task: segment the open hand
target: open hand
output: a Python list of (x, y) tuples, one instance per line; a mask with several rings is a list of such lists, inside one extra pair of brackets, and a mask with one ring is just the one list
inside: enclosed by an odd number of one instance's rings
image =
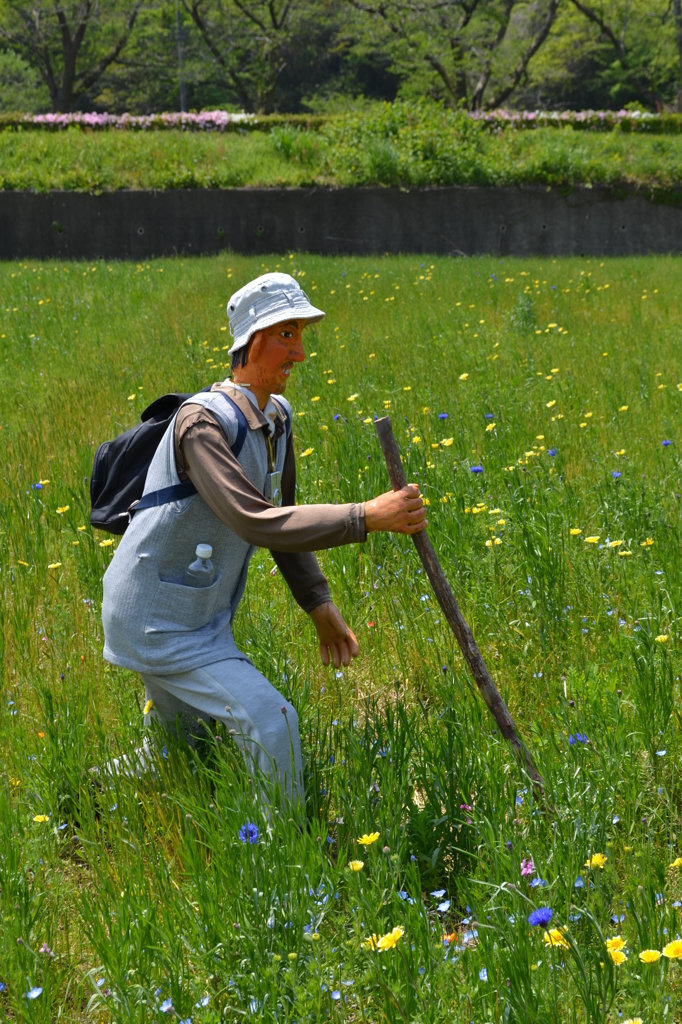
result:
[(365, 503), (365, 525), (368, 533), (381, 530), (405, 534), (414, 534), (424, 529), (427, 525), (426, 510), (423, 504), (418, 484), (408, 484), (400, 490), (387, 492)]
[(359, 647), (355, 636), (346, 624), (337, 607), (330, 601), (316, 607), (310, 612), (310, 616), (315, 626), (320, 644), (320, 654), (323, 665), (328, 666), (331, 660), (335, 668), (349, 665), (351, 657), (357, 657), (359, 653)]

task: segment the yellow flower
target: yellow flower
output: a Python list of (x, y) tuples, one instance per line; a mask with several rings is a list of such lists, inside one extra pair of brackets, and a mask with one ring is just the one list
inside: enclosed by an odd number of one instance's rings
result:
[(362, 870), (364, 866), (364, 862), (360, 860), (351, 860), (348, 865), (352, 872), (358, 872)]
[(70, 507), (69, 505), (66, 506), (58, 507), (56, 511), (57, 513), (61, 515), (69, 511)]
[(556, 400), (552, 400), (545, 404), (547, 408), (551, 408), (555, 406), (556, 404)]
[(617, 951), (621, 950), (625, 948), (626, 944), (625, 940), (623, 940), (621, 936), (618, 935), (613, 937), (606, 940), (606, 947), (609, 952)]
[(307, 449), (301, 453), (301, 458), (303, 458), (307, 457), (313, 453), (313, 449), (309, 448)]
[(642, 547), (648, 547), (653, 546), (654, 542), (652, 538), (647, 538), (647, 539), (639, 545)]
[(659, 643), (666, 643), (670, 639), (668, 635), (663, 634), (659, 634), (661, 635), (656, 636), (655, 641)]
[(51, 480), (47, 479), (42, 479), (38, 482), (43, 486), (49, 484)]
[(496, 425), (494, 421), (486, 426), (486, 431), (488, 432), (494, 430)]
[(44, 823), (49, 820), (49, 816), (44, 814), (39, 814), (34, 816), (33, 821), (37, 823)]
[(421, 442), (421, 436), (414, 436), (412, 439), (413, 443), (418, 444)]
[(502, 510), (498, 508), (493, 508), (495, 509), (489, 510), (489, 515), (500, 515)]
[(320, 400), (320, 396), (315, 396), (311, 398), (311, 402), (317, 402)]
[(378, 938), (375, 933), (366, 940), (362, 944), (362, 948), (367, 949), (375, 949), (378, 942)]
[(422, 498), (423, 506), (430, 506), (430, 499), (422, 495)]
[(82, 525), (77, 527), (77, 531), (80, 532), (85, 532), (86, 530), (86, 526)]
[(547, 946), (554, 946), (562, 948), (570, 948), (568, 943), (563, 934), (561, 929), (555, 928), (544, 932), (544, 941)]
[(619, 411), (622, 412), (629, 410), (627, 405), (622, 405), (624, 406), (619, 407)]
[(443, 447), (448, 447), (452, 446), (453, 442), (454, 439), (451, 437), (446, 439), (442, 439), (440, 443)]
[(585, 538), (585, 543), (592, 544), (597, 544), (599, 541), (599, 535), (594, 535), (589, 537)]
[(336, 383), (336, 380), (331, 378), (328, 378), (327, 380), (327, 384), (330, 385), (332, 385)]
[(379, 832), (374, 832), (370, 834), (365, 834), (356, 840), (361, 845), (367, 846), (371, 845), (379, 839)]
[(149, 714), (152, 709), (154, 705), (153, 700), (149, 699), (145, 704), (143, 712), (144, 716), (145, 715)]
[(51, 570), (61, 567), (62, 563), (60, 562), (54, 562), (56, 563), (49, 564), (47, 568)]
[(347, 400), (349, 402), (353, 402), (355, 401), (357, 397), (359, 397), (358, 393), (355, 393), (348, 397)]
[(372, 420), (371, 417), (368, 417), (363, 420), (364, 425), (365, 424), (371, 424)]
[(663, 955), (669, 959), (678, 959), (682, 958), (682, 940), (676, 939), (665, 946), (663, 950)]
[(603, 853), (595, 853), (591, 858), (586, 861), (584, 866), (587, 868), (598, 868), (603, 869), (605, 865), (607, 858)]
[(677, 857), (670, 865), (671, 868), (677, 868), (682, 867), (682, 857)]
[(617, 455), (616, 456), (620, 457), (624, 455), (625, 453), (625, 449), (621, 449), (615, 453)]
[(607, 543), (607, 547), (611, 548), (615, 548), (619, 547), (623, 544), (623, 540), (616, 540), (614, 541), (610, 541)]
[(128, 396), (128, 401), (132, 401), (136, 398), (136, 394), (131, 394), (133, 395)]
[(380, 938), (377, 943), (377, 948), (381, 951), (385, 951), (394, 948), (404, 933), (404, 929), (399, 926)]
[(624, 551), (619, 551), (618, 554), (619, 557), (630, 557), (632, 554), (632, 552), (628, 550)]
[(107, 539), (100, 542), (99, 546), (103, 548), (105, 547), (109, 547), (113, 545), (113, 539)]
[(624, 1021), (623, 1024), (643, 1024), (643, 1020), (640, 1016), (635, 1018), (631, 1018)]
[(614, 950), (608, 952), (613, 962), (617, 965), (621, 964), (627, 960), (626, 954), (620, 950)]
[(577, 536), (581, 534), (582, 532), (581, 528), (571, 528), (569, 532), (571, 536)]
[(639, 956), (640, 961), (644, 963), (653, 963), (658, 961), (662, 955), (660, 951), (651, 949), (640, 951)]
[(23, 565), (21, 566), (29, 567), (29, 563), (26, 562), (22, 560), (18, 560), (18, 564)]
[(468, 379), (468, 373), (462, 373), (459, 377), (459, 379), (463, 381), (467, 379)]
[(410, 391), (412, 389), (411, 386), (406, 386), (402, 389), (405, 391)]

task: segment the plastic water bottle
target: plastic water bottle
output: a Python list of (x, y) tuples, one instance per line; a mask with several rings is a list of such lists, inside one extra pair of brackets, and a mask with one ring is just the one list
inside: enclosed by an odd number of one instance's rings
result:
[(211, 545), (199, 543), (196, 548), (196, 560), (191, 564), (187, 570), (185, 578), (185, 585), (198, 588), (203, 588), (211, 586), (214, 581), (214, 567), (211, 561), (212, 549)]

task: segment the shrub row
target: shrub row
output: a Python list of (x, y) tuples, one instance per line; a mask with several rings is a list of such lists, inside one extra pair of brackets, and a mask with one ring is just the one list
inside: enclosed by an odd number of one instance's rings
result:
[[(16, 129), (60, 131), (70, 127), (99, 131), (105, 130), (152, 131), (178, 130), (196, 132), (265, 131), (282, 126), (296, 127), (315, 130), (345, 118), (336, 116), (305, 114), (282, 114), (260, 115), (214, 110), (187, 113), (169, 112), (146, 115), (95, 113), (46, 114), (32, 115), (14, 113), (0, 114), (0, 130)], [(428, 112), (435, 123), (441, 123), (443, 116), (458, 123), (468, 120), (492, 130), (529, 130), (552, 127), (604, 132), (617, 131), (652, 134), (678, 134), (682, 132), (682, 114), (629, 111), (511, 111), (503, 109), (473, 113), (448, 111), (436, 104), (415, 104), (415, 109)], [(376, 115), (374, 109), (358, 116), (371, 122)], [(382, 105), (391, 111), (391, 104)], [(395, 107), (402, 109), (404, 105), (399, 103)]]

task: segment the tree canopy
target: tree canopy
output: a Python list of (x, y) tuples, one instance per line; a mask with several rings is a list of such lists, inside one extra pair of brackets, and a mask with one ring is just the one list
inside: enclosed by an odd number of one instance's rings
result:
[(682, 0), (0, 0), (0, 109), (150, 111), (217, 106), (256, 112), (334, 110), (378, 99), (433, 97), (448, 106), (479, 110), (500, 106), (563, 109), (639, 107), (646, 109), (682, 109)]

